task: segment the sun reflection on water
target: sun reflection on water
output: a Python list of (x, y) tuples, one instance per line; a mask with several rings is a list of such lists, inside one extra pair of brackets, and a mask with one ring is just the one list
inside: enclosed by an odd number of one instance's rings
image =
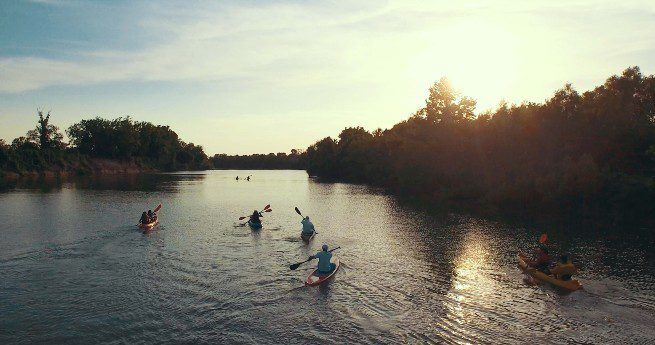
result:
[(439, 327), (444, 329), (439, 331), (442, 335), (446, 335), (450, 338), (457, 334), (456, 339), (451, 339), (458, 343), (466, 343), (476, 338), (472, 329), (476, 329), (479, 337), (479, 321), (488, 319), (486, 315), (490, 308), (504, 303), (502, 295), (498, 293), (501, 289), (500, 283), (497, 277), (496, 260), (489, 245), (491, 239), (486, 237), (480, 230), (474, 228), (464, 234), (458, 251), (453, 260), (453, 271), (450, 288), (447, 293), (444, 303), (446, 313)]

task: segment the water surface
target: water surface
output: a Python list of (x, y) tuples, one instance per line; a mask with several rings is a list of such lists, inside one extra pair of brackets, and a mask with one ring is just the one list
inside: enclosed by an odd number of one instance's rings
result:
[[(75, 344), (114, 343), (389, 343), (647, 343), (655, 340), (655, 266), (653, 229), (612, 229), (607, 233), (575, 228), (534, 229), (457, 214), (432, 214), (403, 205), (382, 191), (359, 185), (316, 182), (300, 171), (213, 171), (126, 177), (122, 176), (65, 181), (20, 183), (0, 193), (0, 344), (63, 343)], [(557, 250), (571, 252), (582, 269), (580, 277), (585, 289), (568, 295), (546, 286), (528, 286), (516, 266), (515, 253), (531, 248), (541, 232), (548, 232)], [(291, 272), (287, 265), (304, 260), (324, 243), (337, 247), (343, 266), (332, 283), (318, 288), (303, 287), (302, 281), (311, 270), (311, 263)], [(153, 208), (161, 202), (160, 225), (147, 235), (134, 227), (142, 211)], [(237, 222), (238, 217), (270, 204), (274, 212), (265, 214), (263, 230), (253, 231)], [(293, 210), (295, 205), (312, 218), (319, 233), (309, 245), (299, 240), (300, 218)], [(252, 174), (252, 181), (235, 181), (234, 176)]]

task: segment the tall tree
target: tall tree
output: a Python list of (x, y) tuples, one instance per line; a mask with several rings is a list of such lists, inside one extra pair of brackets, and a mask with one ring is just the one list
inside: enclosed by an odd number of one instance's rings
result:
[(448, 79), (444, 77), (430, 87), (428, 99), (426, 100), (425, 113), (425, 117), (430, 121), (436, 124), (445, 124), (458, 123), (474, 119), (474, 113), (476, 102), (472, 99), (467, 97), (463, 97), (453, 89), (452, 85)]
[(49, 123), (50, 117), (50, 111), (44, 117), (43, 110), (37, 110), (38, 118), (38, 124), (36, 128), (27, 132), (27, 136), (29, 140), (39, 145), (41, 150), (47, 150), (55, 148), (62, 148), (65, 146), (63, 142), (63, 135), (59, 132), (59, 128)]

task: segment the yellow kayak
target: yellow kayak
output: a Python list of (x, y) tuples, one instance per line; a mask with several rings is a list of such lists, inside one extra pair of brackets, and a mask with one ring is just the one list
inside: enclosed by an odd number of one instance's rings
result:
[(535, 279), (540, 281), (549, 283), (557, 287), (570, 291), (575, 291), (582, 288), (582, 284), (576, 280), (572, 280), (566, 281), (558, 279), (551, 275), (548, 275), (540, 271), (535, 269), (528, 266), (521, 255), (517, 255), (519, 266), (523, 272), (530, 275)]

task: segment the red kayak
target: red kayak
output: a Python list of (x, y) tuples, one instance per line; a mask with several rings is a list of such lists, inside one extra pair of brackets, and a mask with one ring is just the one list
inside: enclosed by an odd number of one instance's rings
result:
[(335, 269), (329, 273), (325, 275), (318, 275), (318, 269), (314, 270), (307, 278), (305, 284), (309, 286), (317, 286), (329, 280), (335, 275), (338, 270), (340, 266), (340, 262), (338, 258), (334, 258), (331, 262), (335, 264)]

